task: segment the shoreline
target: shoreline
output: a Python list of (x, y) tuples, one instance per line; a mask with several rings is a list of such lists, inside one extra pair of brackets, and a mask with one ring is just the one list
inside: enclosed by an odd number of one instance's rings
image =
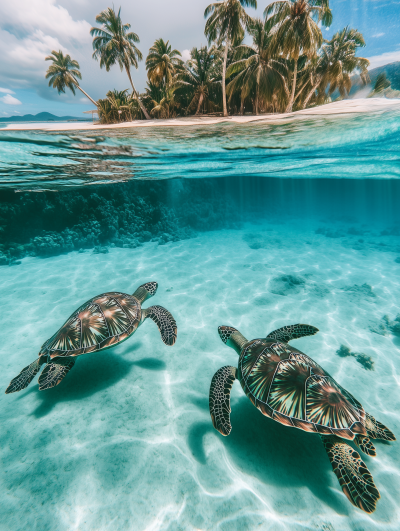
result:
[(198, 117), (194, 116), (168, 119), (146, 120), (139, 120), (114, 124), (105, 124), (97, 125), (90, 123), (77, 126), (76, 122), (70, 123), (30, 123), (12, 124), (0, 129), (0, 133), (4, 131), (24, 131), (28, 130), (45, 131), (88, 131), (108, 129), (120, 129), (142, 127), (166, 127), (212, 125), (227, 123), (246, 124), (254, 122), (273, 123), (284, 123), (294, 119), (311, 116), (324, 116), (346, 114), (357, 114), (400, 109), (400, 99), (372, 98), (362, 98), (364, 99), (345, 100), (331, 103), (316, 107), (284, 114), (244, 115), (237, 115), (225, 117)]

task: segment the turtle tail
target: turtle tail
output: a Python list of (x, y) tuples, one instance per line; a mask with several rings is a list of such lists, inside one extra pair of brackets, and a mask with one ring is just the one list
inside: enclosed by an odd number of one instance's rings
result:
[(26, 367), (13, 379), (11, 381), (5, 392), (7, 394), (20, 391), (24, 389), (28, 386), (39, 371), (42, 365), (46, 361), (47, 357), (40, 356), (36, 360)]

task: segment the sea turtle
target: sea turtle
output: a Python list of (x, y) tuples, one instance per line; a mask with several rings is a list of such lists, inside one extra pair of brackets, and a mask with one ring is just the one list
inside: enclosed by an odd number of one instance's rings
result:
[(154, 295), (159, 285), (155, 282), (149, 282), (142, 285), (131, 295), (119, 292), (110, 292), (99, 295), (91, 299), (77, 309), (54, 335), (42, 345), (38, 359), (23, 369), (10, 383), (5, 394), (12, 393), (26, 388), (45, 363), (45, 367), (39, 379), (39, 390), (49, 389), (59, 384), (73, 367), (77, 356), (102, 350), (109, 348), (125, 340), (134, 333), (147, 317), (151, 319), (157, 324), (160, 331), (162, 340), (166, 345), (174, 345), (177, 335), (177, 327), (174, 318), (167, 310), (160, 306), (155, 306), (145, 309), (141, 307), (142, 303)]
[(217, 329), (223, 342), (234, 349), (239, 355), (238, 368), (226, 366), (218, 370), (212, 378), (209, 397), (210, 413), (214, 427), (225, 437), (231, 432), (230, 413), (230, 391), (236, 378), (252, 403), (264, 415), (284, 425), (319, 434), (344, 493), (353, 504), (368, 513), (374, 512), (380, 494), (368, 469), (357, 452), (344, 440), (353, 441), (366, 455), (375, 456), (376, 451), (370, 439), (396, 440), (394, 434), (363, 409), (362, 405), (311, 358), (287, 343), (291, 340), (316, 334), (319, 330), (311, 325), (298, 324), (277, 329), (265, 338), (248, 341), (237, 329), (227, 326), (221, 326)]

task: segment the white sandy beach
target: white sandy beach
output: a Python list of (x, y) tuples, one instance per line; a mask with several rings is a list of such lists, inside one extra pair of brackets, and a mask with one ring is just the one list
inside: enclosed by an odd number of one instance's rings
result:
[(186, 118), (182, 118), (151, 120), (139, 120), (117, 124), (98, 125), (90, 123), (85, 123), (79, 124), (75, 122), (67, 123), (22, 123), (18, 124), (14, 123), (8, 125), (0, 130), (40, 130), (55, 131), (84, 130), (88, 131), (104, 129), (148, 127), (153, 127), (207, 125), (219, 124), (227, 121), (232, 123), (245, 124), (252, 122), (279, 123), (284, 123), (294, 119), (303, 118), (309, 116), (322, 116), (331, 115), (375, 112), (400, 109), (400, 99), (372, 98), (345, 100), (331, 103), (325, 105), (285, 114), (277, 114), (249, 115), (242, 116), (240, 115), (225, 117), (201, 117), (191, 116)]

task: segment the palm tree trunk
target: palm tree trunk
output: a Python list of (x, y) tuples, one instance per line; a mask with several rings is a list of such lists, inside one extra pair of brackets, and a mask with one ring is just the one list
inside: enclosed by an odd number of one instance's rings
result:
[(289, 102), (285, 111), (285, 113), (290, 112), (292, 112), (292, 109), (294, 100), (296, 85), (297, 75), (298, 59), (295, 59), (295, 64), (294, 69), (292, 86), (292, 90)]
[(244, 115), (244, 99), (242, 96), (241, 100), (240, 113), (240, 115)]
[(225, 48), (223, 65), (222, 78), (222, 84), (223, 106), (223, 117), (228, 116), (226, 101), (226, 89), (225, 85), (226, 79), (226, 74), (227, 58), (229, 46), (229, 37), (228, 39), (229, 32), (229, 28), (228, 28)]
[(72, 76), (71, 76), (73, 81), (76, 86), (91, 102), (98, 107), (98, 103), (91, 98), (79, 85), (78, 81)]
[(138, 101), (140, 108), (142, 111), (146, 119), (149, 120), (151, 119), (148, 113), (140, 99), (138, 94), (134, 86), (130, 73), (129, 67), (126, 65), (125, 64), (126, 71), (132, 87), (133, 93), (136, 98)]
[(258, 109), (259, 111), (259, 98), (260, 80), (260, 73), (259, 68), (257, 74), (256, 90), (255, 109), (255, 114), (257, 115), (259, 114)]
[(308, 104), (308, 103), (315, 91), (318, 87), (321, 82), (322, 79), (320, 79), (320, 80), (316, 82), (308, 94), (302, 105), (302, 109), (305, 109)]
[(204, 95), (203, 97), (203, 93), (200, 94), (198, 105), (197, 108), (195, 115), (198, 115), (200, 113), (200, 109), (203, 101)]

